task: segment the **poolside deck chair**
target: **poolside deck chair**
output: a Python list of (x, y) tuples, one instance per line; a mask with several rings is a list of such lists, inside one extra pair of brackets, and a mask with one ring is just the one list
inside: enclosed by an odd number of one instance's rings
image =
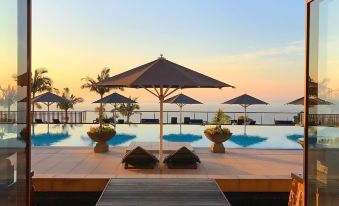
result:
[(45, 123), (41, 120), (43, 119), (35, 119), (35, 124), (40, 124)]
[(173, 153), (169, 155), (164, 159), (164, 163), (167, 164), (168, 168), (171, 169), (197, 169), (197, 163), (200, 163), (200, 160), (198, 156), (193, 152), (184, 146), (182, 147)]
[(54, 125), (55, 124), (61, 124), (60, 120), (58, 119), (52, 119)]
[(118, 119), (117, 123), (120, 124), (124, 124), (124, 119)]
[(190, 122), (190, 117), (184, 117), (184, 124), (189, 124)]
[(122, 159), (122, 163), (124, 163), (124, 168), (127, 169), (152, 169), (156, 166), (159, 161), (155, 156), (141, 147), (139, 146), (137, 146), (137, 147), (132, 150), (131, 150), (125, 154), (125, 155)]
[(141, 122), (139, 123), (146, 124), (159, 124), (159, 119), (141, 119)]
[(177, 117), (171, 117), (171, 124), (177, 124), (178, 122), (177, 121)]
[(204, 123), (202, 119), (190, 119), (190, 124), (203, 125)]

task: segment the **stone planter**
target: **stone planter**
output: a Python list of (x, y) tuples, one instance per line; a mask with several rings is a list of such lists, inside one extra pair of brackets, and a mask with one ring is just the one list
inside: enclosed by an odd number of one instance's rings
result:
[(211, 151), (214, 153), (225, 153), (225, 148), (223, 144), (223, 142), (227, 141), (231, 136), (232, 134), (233, 133), (216, 134), (213, 135), (208, 132), (204, 131), (205, 136), (211, 141), (214, 143), (211, 146)]
[(105, 143), (115, 136), (116, 132), (113, 130), (114, 131), (104, 132), (106, 131), (98, 132), (92, 132), (88, 131), (87, 133), (90, 138), (94, 141), (96, 142), (96, 144), (94, 148), (94, 152), (97, 153), (105, 153), (109, 151), (109, 147), (107, 143)]

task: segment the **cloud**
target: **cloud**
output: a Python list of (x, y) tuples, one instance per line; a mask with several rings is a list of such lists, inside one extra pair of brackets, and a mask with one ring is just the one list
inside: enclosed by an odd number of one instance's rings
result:
[(258, 50), (250, 52), (220, 56), (215, 57), (210, 60), (214, 61), (221, 62), (219, 61), (231, 63), (248, 61), (261, 60), (267, 60), (279, 58), (286, 58), (295, 57), (297, 56), (299, 58), (304, 55), (304, 42), (300, 41), (296, 41), (280, 47), (265, 49)]

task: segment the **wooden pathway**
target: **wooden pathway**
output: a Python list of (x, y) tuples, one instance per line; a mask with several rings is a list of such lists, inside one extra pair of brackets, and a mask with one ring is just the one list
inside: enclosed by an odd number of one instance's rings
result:
[(97, 204), (99, 206), (155, 206), (230, 206), (230, 204), (223, 194), (215, 181), (211, 179), (110, 179)]

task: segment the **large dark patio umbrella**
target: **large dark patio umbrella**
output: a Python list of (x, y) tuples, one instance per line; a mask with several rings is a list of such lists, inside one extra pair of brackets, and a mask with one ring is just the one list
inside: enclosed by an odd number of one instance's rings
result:
[[(317, 97), (310, 97), (309, 99), (309, 103), (311, 106), (318, 105), (332, 105), (333, 103), (327, 101), (319, 98)], [(302, 97), (300, 98), (295, 100), (288, 103), (286, 104), (295, 105), (304, 105), (304, 97)]]
[(124, 96), (121, 95), (115, 92), (105, 97), (94, 102), (92, 103), (101, 103), (106, 104), (108, 103), (113, 104), (114, 109), (113, 116), (114, 123), (117, 121), (115, 120), (116, 116), (117, 104), (120, 103), (121, 103), (131, 104), (138, 103), (133, 100)]
[[(48, 116), (48, 124), (49, 122), (50, 116), (49, 112), (50, 110), (50, 106), (55, 103), (62, 102), (66, 102), (70, 101), (62, 97), (57, 95), (50, 92), (46, 92), (46, 93), (39, 95), (31, 100), (32, 103), (42, 103), (46, 105), (47, 106)], [(25, 98), (18, 102), (24, 102), (28, 99), (26, 98)]]
[(247, 116), (246, 118), (247, 107), (251, 105), (266, 104), (266, 105), (269, 104), (265, 102), (249, 95), (248, 94), (244, 94), (242, 95), (227, 101), (222, 104), (237, 104), (243, 107), (244, 109), (244, 126), (245, 132), (246, 134), (246, 130)]
[(202, 103), (192, 98), (181, 93), (181, 94), (174, 96), (165, 100), (164, 99), (164, 103), (166, 103), (175, 104), (179, 106), (180, 110), (180, 125), (182, 122), (182, 110), (183, 106), (184, 106), (188, 104), (202, 104)]
[(122, 73), (102, 81), (97, 84), (98, 86), (111, 87), (143, 88), (158, 98), (160, 103), (160, 139), (159, 156), (160, 168), (162, 168), (163, 162), (163, 107), (164, 99), (179, 89), (192, 88), (213, 88), (234, 87), (230, 85), (214, 79), (167, 60), (161, 55), (158, 59)]

